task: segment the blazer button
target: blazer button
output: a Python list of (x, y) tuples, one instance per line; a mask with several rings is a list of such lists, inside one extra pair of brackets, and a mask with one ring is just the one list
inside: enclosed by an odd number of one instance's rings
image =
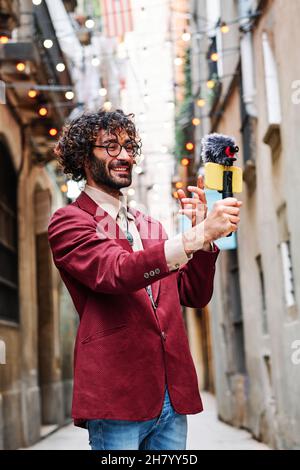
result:
[(162, 330), (161, 335), (164, 341), (166, 341), (166, 336), (167, 336), (165, 332), (163, 331)]
[(149, 273), (144, 273), (144, 278), (148, 279), (149, 277)]
[(150, 274), (151, 278), (152, 277), (156, 274), (155, 273), (152, 269), (149, 274)]
[(160, 269), (158, 268), (156, 268), (155, 271), (156, 274), (159, 274), (160, 273)]

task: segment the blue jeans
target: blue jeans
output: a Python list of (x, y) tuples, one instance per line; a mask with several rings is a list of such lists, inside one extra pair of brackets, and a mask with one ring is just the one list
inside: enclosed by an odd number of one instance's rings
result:
[(92, 450), (186, 450), (187, 422), (187, 416), (178, 414), (171, 405), (167, 388), (166, 387), (165, 397), (162, 411), (159, 417), (146, 421), (134, 421), (103, 419), (95, 419), (86, 421), (89, 434), (89, 442)]

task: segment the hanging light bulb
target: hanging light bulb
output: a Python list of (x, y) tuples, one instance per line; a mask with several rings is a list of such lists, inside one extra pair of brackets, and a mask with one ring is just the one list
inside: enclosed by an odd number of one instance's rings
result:
[(222, 33), (224, 34), (228, 33), (230, 29), (228, 25), (227, 26), (226, 22), (222, 22), (221, 24), (221, 28), (220, 28)]
[(56, 70), (59, 72), (63, 72), (65, 69), (66, 68), (64, 64), (62, 63), (58, 63), (56, 66)]
[(194, 144), (191, 142), (187, 142), (185, 146), (187, 150), (192, 151), (194, 148)]
[(110, 111), (112, 107), (112, 103), (110, 101), (106, 101), (105, 103), (104, 101), (103, 107), (106, 111)]
[(140, 166), (136, 166), (134, 170), (137, 175), (138, 173), (138, 175), (142, 173), (143, 171), (141, 167)]
[(192, 123), (195, 127), (196, 126), (200, 125), (201, 121), (199, 118), (194, 118), (192, 119)]
[(53, 47), (53, 41), (51, 39), (48, 39), (44, 40), (43, 44), (46, 49), (49, 49)]
[(188, 166), (190, 162), (191, 161), (187, 158), (182, 158), (181, 161), (181, 165), (184, 166)]
[(200, 107), (204, 107), (205, 105), (205, 100), (202, 98), (201, 98), (197, 100), (197, 106)]
[(103, 87), (99, 89), (99, 95), (103, 97), (107, 95), (107, 89)]
[(211, 54), (210, 58), (212, 61), (217, 62), (219, 60), (219, 56), (218, 53), (215, 52)]
[(0, 35), (0, 42), (1, 44), (5, 44), (8, 43), (9, 39), (7, 35), (3, 34), (4, 35)]
[(207, 88), (212, 89), (215, 87), (215, 83), (214, 80), (208, 80), (206, 84), (207, 86)]
[(91, 29), (93, 29), (95, 25), (95, 23), (93, 19), (87, 19), (85, 22), (85, 24), (86, 28)]
[(55, 128), (51, 128), (49, 131), (49, 135), (53, 137), (57, 135), (58, 134), (58, 130)]
[(48, 111), (46, 107), (40, 107), (38, 111), (39, 115), (43, 117), (47, 115), (48, 113)]
[(23, 72), (24, 71), (26, 67), (24, 62), (20, 62), (16, 64), (16, 68), (19, 72)]
[(176, 57), (174, 60), (174, 64), (177, 66), (179, 66), (183, 64), (183, 59), (180, 57)]
[(72, 100), (74, 97), (75, 96), (73, 91), (67, 91), (65, 94), (65, 98), (69, 100)]
[(191, 38), (191, 34), (188, 32), (184, 31), (182, 35), (182, 37), (181, 35), (183, 41), (188, 42)]
[(41, 4), (42, 2), (42, 0), (32, 0), (33, 5), (37, 6)]
[(32, 89), (28, 91), (28, 97), (32, 98), (32, 99), (36, 97), (37, 95), (37, 91)]

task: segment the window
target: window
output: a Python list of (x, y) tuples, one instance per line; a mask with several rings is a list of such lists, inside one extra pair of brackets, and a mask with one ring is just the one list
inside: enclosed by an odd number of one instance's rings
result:
[(228, 257), (230, 269), (229, 270), (229, 290), (232, 313), (231, 322), (233, 337), (233, 350), (235, 365), (235, 373), (246, 373), (246, 367), (244, 343), (244, 328), (242, 310), (240, 291), (239, 270), (237, 250), (228, 250)]
[(10, 157), (6, 147), (0, 140), (0, 318), (8, 320), (17, 321), (19, 314), (18, 285), (18, 246), (17, 223), (17, 177)]
[(285, 301), (287, 307), (292, 307), (295, 303), (295, 298), (294, 279), (292, 265), (291, 257), (290, 244), (289, 240), (280, 243), (281, 256), (282, 262), (283, 271), (284, 287)]
[(261, 255), (257, 255), (256, 259), (258, 270), (260, 284), (261, 304), (261, 310), (262, 326), (262, 330), (264, 334), (268, 334), (269, 330), (268, 329), (267, 312), (266, 307), (266, 301), (265, 290), (264, 275), (262, 266), (262, 262)]

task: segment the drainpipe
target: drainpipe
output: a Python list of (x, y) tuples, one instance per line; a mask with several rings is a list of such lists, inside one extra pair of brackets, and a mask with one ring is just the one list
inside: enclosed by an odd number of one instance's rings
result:
[(251, 0), (239, 0), (239, 5), (240, 29), (242, 32), (242, 36), (240, 40), (241, 58), (242, 77), (243, 93), (242, 98), (244, 102), (247, 114), (251, 117), (257, 118), (257, 110), (255, 104), (256, 89), (255, 84), (255, 75), (253, 55), (252, 26), (251, 20), (245, 18), (251, 11)]

